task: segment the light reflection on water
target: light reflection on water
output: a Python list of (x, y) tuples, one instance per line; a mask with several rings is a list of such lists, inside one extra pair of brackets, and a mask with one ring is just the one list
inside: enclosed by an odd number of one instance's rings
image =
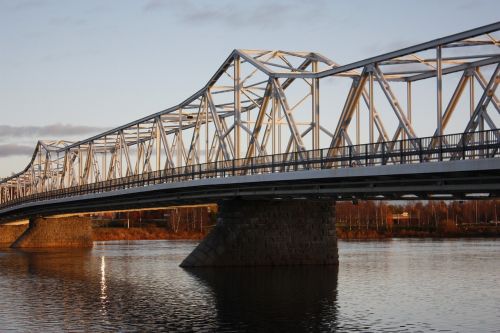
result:
[(92, 250), (0, 250), (0, 331), (93, 331), (196, 331), (362, 331), (432, 331), (485, 332), (500, 331), (500, 240), (394, 240), (367, 242), (339, 242), (340, 266), (338, 271), (325, 267), (184, 269), (177, 266), (195, 246), (196, 242), (164, 241), (98, 242)]
[(105, 316), (107, 314), (106, 307), (107, 299), (106, 288), (107, 290), (106, 281), (106, 269), (105, 256), (101, 256), (101, 294), (100, 298), (101, 306), (101, 314)]

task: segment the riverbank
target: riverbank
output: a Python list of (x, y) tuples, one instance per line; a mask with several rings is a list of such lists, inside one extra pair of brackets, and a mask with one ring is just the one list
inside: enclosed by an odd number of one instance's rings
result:
[(164, 228), (155, 227), (137, 228), (139, 227), (129, 228), (123, 228), (116, 227), (112, 228), (93, 228), (93, 241), (100, 241), (123, 240), (200, 240), (205, 237), (206, 233), (198, 232), (185, 232), (187, 231), (171, 232)]
[(500, 228), (496, 230), (485, 230), (454, 232), (443, 232), (407, 230), (400, 230), (396, 232), (388, 232), (372, 230), (344, 230), (337, 228), (337, 238), (343, 240), (376, 240), (396, 238), (500, 238)]
[[(350, 230), (338, 227), (336, 232), (338, 239), (345, 240), (375, 240), (395, 238), (468, 238), (472, 237), (491, 238), (500, 238), (500, 227), (493, 227), (471, 228), (466, 230), (444, 231), (400, 230), (385, 231), (369, 230)], [(123, 240), (200, 240), (204, 238), (208, 232), (208, 230), (204, 232), (182, 231), (175, 232), (159, 227), (148, 227), (140, 228), (136, 227), (130, 228), (119, 228), (121, 227), (105, 228), (93, 228), (93, 241), (100, 241)]]

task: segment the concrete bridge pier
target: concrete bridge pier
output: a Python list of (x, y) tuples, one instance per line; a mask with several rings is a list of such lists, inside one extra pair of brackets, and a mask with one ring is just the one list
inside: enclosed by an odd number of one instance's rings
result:
[(335, 228), (335, 203), (331, 200), (248, 200), (234, 199), (221, 202), (219, 206), (219, 213), (216, 226), (182, 263), (180, 267), (225, 266), (272, 266), (295, 265), (338, 265), (338, 252)]
[(11, 246), (13, 248), (84, 248), (93, 246), (91, 218), (75, 217), (47, 218), (38, 217), (36, 218), (30, 218), (29, 226), (26, 230)]
[(7, 248), (11, 246), (26, 230), (29, 226), (26, 224), (21, 224), (17, 225), (0, 225), (0, 248)]

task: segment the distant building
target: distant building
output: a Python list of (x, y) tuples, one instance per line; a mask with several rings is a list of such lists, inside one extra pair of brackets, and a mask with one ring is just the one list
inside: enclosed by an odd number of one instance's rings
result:
[(404, 213), (396, 214), (390, 214), (390, 215), (387, 220), (388, 220), (388, 224), (401, 225), (409, 226), (418, 224), (418, 217), (414, 216), (407, 212), (402, 212)]

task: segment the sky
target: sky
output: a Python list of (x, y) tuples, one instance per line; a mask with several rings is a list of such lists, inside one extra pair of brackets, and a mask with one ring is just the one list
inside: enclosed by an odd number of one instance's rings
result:
[(175, 105), (202, 87), (233, 49), (273, 49), (318, 51), (342, 65), (375, 55), (498, 21), (500, 10), (500, 2), (484, 0), (365, 0), (335, 1), (275, 0), (253, 1), (132, 0), (0, 0), (0, 177), (19, 171), (28, 163), (38, 139), (82, 139)]

